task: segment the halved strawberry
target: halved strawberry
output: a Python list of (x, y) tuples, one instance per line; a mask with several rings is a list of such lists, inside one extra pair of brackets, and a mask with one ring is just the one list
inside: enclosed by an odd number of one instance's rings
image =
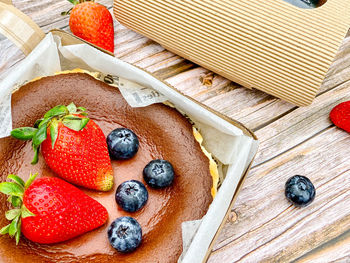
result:
[(43, 118), (37, 121), (34, 128), (26, 127), (14, 129), (11, 133), (14, 138), (25, 140), (32, 140), (32, 145), (35, 153), (32, 164), (36, 164), (38, 160), (38, 154), (40, 146), (42, 147), (42, 154), (49, 167), (59, 176), (72, 183), (91, 189), (103, 191), (109, 191), (113, 185), (113, 172), (107, 146), (106, 139), (101, 129), (94, 121), (87, 118), (86, 109), (81, 107), (76, 107), (72, 102), (69, 106), (60, 105), (55, 107), (46, 113)]
[(16, 245), (19, 242), (21, 233), (28, 239), (34, 242), (45, 244), (57, 243), (68, 240), (94, 229), (106, 223), (108, 216), (106, 208), (74, 186), (58, 178), (52, 177), (43, 177), (35, 180), (37, 174), (31, 175), (26, 183), (19, 177), (13, 174), (7, 177), (14, 182), (6, 182), (0, 183), (0, 192), (9, 195), (8, 201), (11, 203), (14, 209), (7, 211), (5, 215), (7, 219), (13, 221), (0, 230), (0, 234), (8, 234), (16, 239)]

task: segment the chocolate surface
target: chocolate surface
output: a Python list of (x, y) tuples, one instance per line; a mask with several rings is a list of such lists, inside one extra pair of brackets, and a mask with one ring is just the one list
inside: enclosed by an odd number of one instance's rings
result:
[[(115, 183), (113, 190), (107, 193), (92, 191), (80, 188), (107, 208), (109, 215), (109, 219), (107, 224), (88, 233), (63, 243), (51, 245), (41, 245), (22, 238), (17, 248), (14, 240), (7, 236), (0, 236), (0, 262), (102, 262), (176, 262), (182, 251), (181, 222), (185, 221), (199, 219), (205, 214), (212, 199), (210, 192), (212, 180), (209, 170), (209, 162), (192, 134), (192, 126), (184, 117), (175, 110), (161, 104), (156, 104), (143, 108), (131, 108), (123, 98), (118, 90), (86, 74), (72, 73), (48, 77), (26, 84), (12, 95), (12, 107), (13, 127), (31, 126), (50, 109), (59, 104), (67, 105), (72, 102), (79, 106), (86, 107), (90, 118), (98, 123), (106, 135), (114, 129), (120, 127), (132, 129), (137, 135), (140, 141), (139, 151), (132, 159), (124, 161), (112, 161)], [(175, 179), (172, 186), (162, 190), (155, 190), (146, 186), (149, 192), (149, 199), (145, 207), (135, 213), (124, 212), (117, 206), (114, 197), (116, 187), (125, 180), (135, 179), (143, 182), (142, 170), (149, 161), (156, 158), (168, 160), (174, 165)], [(34, 166), (30, 164), (33, 154), (31, 142), (18, 140), (9, 137), (0, 139), (0, 169), (1, 181), (5, 180), (8, 174), (13, 173), (27, 180), (29, 173), (39, 172), (40, 176), (55, 176), (45, 163), (43, 157), (39, 154), (39, 163)], [(118, 217), (127, 215), (136, 218), (142, 227), (143, 239), (141, 246), (134, 252), (129, 254), (122, 254), (113, 249), (108, 242), (107, 229), (110, 223)], [(9, 209), (5, 196), (0, 194), (0, 228), (8, 223), (3, 213)]]

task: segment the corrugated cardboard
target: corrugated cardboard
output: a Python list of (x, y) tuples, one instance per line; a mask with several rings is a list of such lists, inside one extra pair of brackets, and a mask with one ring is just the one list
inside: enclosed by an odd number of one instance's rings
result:
[(253, 1), (249, 0), (148, 0), (144, 1), (132, 0), (114, 0), (114, 14), (117, 20), (124, 25), (158, 42), (171, 51), (246, 87), (259, 89), (280, 98), (301, 106), (310, 104), (315, 96), (334, 57), (350, 25), (350, 0), (329, 0), (320, 7), (313, 9), (302, 9), (282, 0)]

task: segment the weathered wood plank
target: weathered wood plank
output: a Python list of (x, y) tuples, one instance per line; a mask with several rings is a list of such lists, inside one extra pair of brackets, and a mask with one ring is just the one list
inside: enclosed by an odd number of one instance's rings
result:
[(166, 50), (160, 52), (143, 59), (136, 63), (134, 64), (136, 65), (143, 68), (152, 73), (161, 71), (164, 68), (172, 67), (173, 66), (181, 63), (185, 61), (184, 59)]
[[(251, 91), (244, 89), (239, 89), (217, 96), (215, 96), (204, 101), (205, 104), (231, 117), (240, 121), (253, 130), (257, 130), (293, 110), (297, 108), (293, 105), (288, 103), (267, 95), (261, 92), (255, 90)], [(344, 40), (343, 44), (338, 53), (336, 59), (332, 65), (326, 78), (320, 90), (320, 94), (332, 89), (345, 82), (350, 80), (350, 54), (350, 39), (349, 37)], [(315, 102), (311, 105), (311, 109), (316, 104)], [(181, 89), (181, 85), (177, 85), (175, 86)]]
[(256, 134), (260, 140), (260, 149), (257, 155), (254, 165), (257, 165), (277, 156), (317, 134), (332, 125), (331, 121), (329, 119), (329, 113), (333, 107), (343, 101), (350, 100), (350, 80), (327, 92), (319, 96), (318, 96), (312, 106), (294, 109), (294, 111), (279, 119), (273, 123), (257, 131)]
[[(209, 87), (204, 85), (201, 80), (202, 78), (210, 73), (210, 71), (200, 67), (197, 67), (193, 69), (174, 76), (166, 79), (168, 83), (180, 90), (185, 94), (190, 96), (200, 101), (203, 101), (203, 95), (207, 94), (208, 92), (212, 92), (216, 90), (220, 90), (227, 86), (232, 82), (220, 76), (214, 74), (213, 76), (212, 85)], [(235, 88), (231, 84), (231, 89)], [(235, 85), (235, 87), (239, 87), (239, 85)], [(196, 78), (193, 77), (195, 74)]]
[(336, 238), (327, 242), (316, 248), (299, 258), (295, 260), (295, 263), (301, 263), (312, 262), (316, 263), (331, 262), (341, 262), (346, 263), (350, 261), (349, 257), (350, 253), (350, 229), (343, 234), (342, 234)]
[(259, 127), (284, 114), (295, 107), (294, 105), (277, 99), (267, 94), (257, 90), (250, 90), (243, 88), (237, 88), (210, 98), (204, 101), (205, 104), (224, 114), (245, 124), (249, 128), (255, 130)]
[[(46, 0), (39, 1), (19, 0), (13, 0), (13, 5), (29, 16), (42, 28), (47, 32), (51, 29), (56, 28), (61, 28), (64, 24), (64, 26), (68, 25), (69, 16), (62, 16), (61, 13), (63, 11), (67, 11), (74, 6), (69, 1), (65, 0), (58, 0), (54, 1)], [(110, 8), (111, 8), (114, 0), (99, 0), (98, 2)]]
[[(319, 135), (294, 148), (286, 153), (252, 170), (239, 196), (234, 210), (237, 215), (236, 221), (230, 224), (226, 224), (215, 247), (215, 251), (208, 262), (251, 262), (255, 260), (271, 262), (272, 261), (288, 262), (299, 257), (325, 242), (335, 238), (349, 229), (350, 223), (350, 212), (346, 204), (350, 202), (350, 173), (349, 166), (350, 158), (348, 151), (350, 144), (349, 135), (345, 132), (332, 126)], [(284, 183), (289, 177), (299, 173), (306, 175), (313, 181), (317, 190), (316, 199), (308, 208), (296, 208), (288, 203), (284, 196)]]
[[(290, 152), (292, 147), (310, 138), (325, 129), (331, 126), (328, 116), (330, 109), (338, 102), (349, 99), (350, 81), (346, 81), (349, 76), (346, 69), (338, 72), (337, 76), (331, 76), (332, 79), (328, 83), (330, 91), (320, 95), (310, 107), (296, 109), (290, 113), (256, 132), (261, 141), (260, 149), (256, 161), (256, 165), (267, 161), (267, 163), (256, 167), (253, 171), (259, 171), (266, 177), (266, 173), (261, 169), (265, 166), (272, 170), (274, 167), (271, 162), (278, 162), (282, 165), (285, 163), (288, 167), (292, 166), (289, 159), (284, 158)], [(285, 245), (278, 250), (275, 250), (276, 255), (270, 254), (270, 258), (265, 259), (267, 262), (273, 260), (281, 260), (282, 262), (292, 260), (299, 253), (300, 249), (293, 251), (294, 244), (292, 242), (284, 241)], [(321, 260), (325, 256), (335, 259), (341, 259), (346, 256), (349, 257), (348, 249), (345, 249), (344, 245), (338, 245), (341, 247), (333, 248), (340, 251), (335, 258), (333, 253), (322, 251), (320, 258), (321, 262), (329, 262)], [(224, 251), (219, 253), (221, 259), (224, 253), (233, 254), (242, 249), (230, 243)], [(319, 244), (325, 242), (329, 237), (323, 236), (323, 231), (330, 231), (334, 225), (330, 224), (329, 228), (321, 228), (321, 234), (318, 236)], [(252, 206), (247, 207), (245, 206), (242, 212), (239, 207), (235, 209), (239, 219), (241, 214), (246, 217), (247, 213), (251, 214)], [(253, 256), (256, 252), (252, 252), (246, 260), (248, 262), (255, 258), (262, 259), (261, 254)], [(350, 227), (350, 216), (342, 218), (345, 223), (344, 231)], [(310, 153), (321, 161), (325, 160), (325, 156), (318, 156), (319, 153)], [(252, 195), (259, 188), (251, 188), (251, 186), (245, 186)], [(247, 240), (241, 236), (237, 241), (247, 244)], [(279, 255), (281, 250), (290, 255), (286, 257)], [(260, 211), (254, 214), (261, 214), (270, 215), (270, 211), (264, 213)], [(315, 168), (319, 165), (309, 162), (309, 166)], [(323, 133), (316, 137), (320, 140), (324, 139)], [(315, 240), (305, 242), (310, 243), (317, 247)], [(255, 218), (256, 222), (267, 222), (262, 219)], [(237, 230), (240, 226), (235, 225), (234, 229), (230, 229), (232, 232)], [(333, 179), (338, 174), (333, 174), (327, 169)], [(267, 156), (276, 158), (268, 162)], [(268, 236), (270, 230), (260, 235)], [(326, 145), (324, 150), (327, 150), (333, 146)], [(256, 237), (255, 233), (250, 235), (250, 239)], [(332, 85), (336, 87), (338, 83), (343, 83), (332, 90)], [(234, 235), (227, 243), (230, 241), (235, 242)], [(288, 152), (278, 156), (281, 152), (290, 150)], [(249, 250), (253, 251), (260, 248), (254, 247)], [(305, 173), (305, 169), (300, 169), (300, 173)], [(246, 222), (245, 219), (240, 218), (241, 222)], [(298, 163), (293, 166), (300, 168)], [(249, 230), (255, 229), (248, 225)], [(270, 201), (269, 206), (275, 206)], [(272, 223), (276, 218), (270, 218)], [(232, 262), (231, 257), (226, 262)], [(261, 181), (258, 186), (263, 187)], [(287, 211), (282, 210), (281, 213), (287, 213)], [(345, 79), (344, 83), (338, 80)], [(344, 155), (338, 154), (336, 158)], [(346, 197), (340, 202), (345, 202)], [(254, 173), (252, 176), (260, 176)], [(261, 201), (262, 197), (256, 199)], [(246, 198), (245, 201), (251, 203)], [(272, 175), (278, 177), (278, 174)], [(334, 151), (338, 151), (335, 147)], [(279, 190), (283, 189), (283, 185)], [(309, 233), (311, 231), (304, 230)], [(293, 172), (298, 174), (298, 171)], [(281, 173), (280, 177), (284, 176)], [(266, 191), (263, 191), (267, 196)], [(336, 233), (341, 235), (341, 232)], [(332, 151), (329, 155), (332, 155)], [(265, 252), (267, 252), (261, 248)]]

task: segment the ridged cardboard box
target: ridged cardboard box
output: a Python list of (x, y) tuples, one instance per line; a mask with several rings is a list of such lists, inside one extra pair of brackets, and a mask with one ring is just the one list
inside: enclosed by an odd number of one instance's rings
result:
[[(303, 9), (283, 0), (266, 0), (262, 1), (238, 0), (114, 0), (114, 15), (120, 23), (156, 41), (169, 50), (248, 88), (255, 88), (300, 106), (304, 106), (310, 104), (314, 98), (340, 45), (350, 26), (350, 0), (321, 0), (322, 5), (313, 9)], [(305, 4), (308, 0), (292, 0)]]

